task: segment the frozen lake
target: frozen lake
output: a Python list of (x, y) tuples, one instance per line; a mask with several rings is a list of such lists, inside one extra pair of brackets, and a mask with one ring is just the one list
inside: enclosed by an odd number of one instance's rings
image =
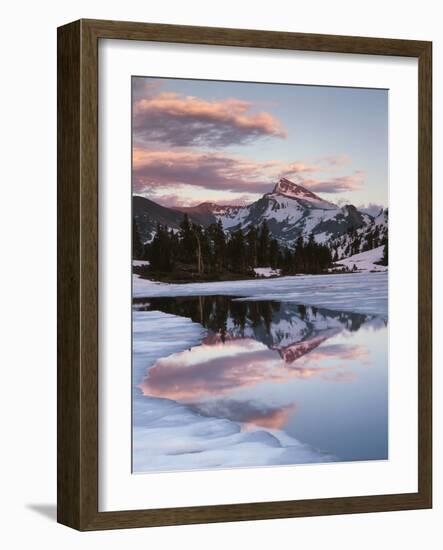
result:
[(134, 278), (133, 350), (133, 472), (181, 470), (360, 460), (383, 460), (388, 458), (387, 273), (292, 277), (265, 280), (169, 285)]
[(388, 272), (379, 273), (364, 273), (329, 275), (311, 275), (224, 282), (177, 284), (170, 284), (154, 282), (134, 276), (133, 285), (133, 298), (148, 297), (192, 296), (205, 295), (223, 295), (244, 297), (248, 299), (265, 299), (285, 301), (347, 311), (365, 313), (373, 313), (387, 317), (388, 313)]

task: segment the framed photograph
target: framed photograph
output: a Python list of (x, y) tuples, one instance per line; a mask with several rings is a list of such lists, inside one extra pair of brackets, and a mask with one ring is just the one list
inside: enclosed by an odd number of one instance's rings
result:
[(431, 394), (431, 138), (431, 42), (88, 20), (81, 20), (58, 28), (58, 522), (80, 530), (123, 528), (428, 508), (432, 507)]

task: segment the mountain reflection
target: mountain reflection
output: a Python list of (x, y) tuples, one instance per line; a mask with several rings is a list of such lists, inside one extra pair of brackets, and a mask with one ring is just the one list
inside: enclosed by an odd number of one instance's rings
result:
[(341, 312), (283, 302), (269, 301), (242, 301), (223, 296), (204, 296), (206, 297), (158, 298), (133, 304), (136, 310), (155, 310), (189, 318), (205, 327), (207, 334), (200, 345), (158, 360), (149, 370), (139, 387), (145, 395), (171, 399), (185, 404), (201, 414), (240, 422), (245, 429), (263, 428), (270, 429), (284, 429), (297, 414), (298, 406), (295, 396), (299, 393), (293, 385), (316, 379), (322, 383), (353, 383), (359, 375), (358, 369), (370, 366), (368, 349), (363, 344), (354, 342), (350, 336), (363, 327), (376, 330), (386, 325), (376, 316)]
[[(204, 343), (224, 342), (232, 339), (253, 338), (269, 347), (281, 350), (290, 345), (299, 344), (299, 352), (294, 351), (293, 360), (314, 348), (332, 335), (345, 329), (351, 332), (359, 330), (363, 324), (377, 317), (356, 313), (339, 312), (315, 307), (275, 301), (243, 301), (224, 296), (199, 296), (195, 297), (153, 298), (148, 301), (135, 300), (134, 308), (139, 311), (156, 310), (175, 315), (189, 318), (208, 329), (208, 336)], [(312, 338), (315, 333), (318, 338), (317, 343)], [(292, 355), (288, 353), (288, 361)], [(302, 351), (305, 344), (306, 350)], [(307, 336), (311, 336), (308, 342)]]

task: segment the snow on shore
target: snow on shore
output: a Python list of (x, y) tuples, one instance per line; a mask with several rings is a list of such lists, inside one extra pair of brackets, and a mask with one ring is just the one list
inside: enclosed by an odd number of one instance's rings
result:
[(388, 312), (388, 272), (379, 272), (377, 273), (358, 273), (323, 275), (294, 276), (275, 278), (203, 283), (173, 284), (160, 283), (143, 279), (134, 274), (133, 283), (133, 296), (138, 298), (209, 295), (219, 295), (236, 296), (240, 299), (255, 300), (276, 300), (320, 307), (341, 311), (380, 315), (387, 318)]
[(381, 260), (383, 255), (384, 245), (383, 245), (376, 248), (363, 252), (354, 255), (343, 259), (336, 263), (342, 265), (352, 270), (355, 264), (356, 269), (360, 271), (369, 272), (371, 271), (384, 272), (388, 270), (387, 266), (378, 265), (377, 263)]
[(270, 430), (243, 431), (240, 424), (226, 419), (200, 415), (189, 408), (171, 400), (151, 397), (135, 400), (134, 407), (133, 453), (133, 472), (138, 473), (178, 470), (205, 469), (235, 467), (254, 467), (268, 465), (301, 464), (308, 463), (324, 463), (338, 460), (331, 456), (320, 452), (289, 437)]
[(258, 268), (254, 268), (254, 271), (257, 276), (266, 278), (271, 277), (276, 277), (280, 275), (281, 270), (279, 269), (274, 269), (270, 267), (256, 267)]
[(134, 268), (135, 267), (149, 266), (150, 264), (151, 263), (147, 260), (133, 260), (132, 264), (133, 264)]
[[(287, 464), (320, 463), (339, 460), (296, 440), (277, 430), (258, 428), (252, 431), (245, 430), (241, 423), (226, 419), (201, 414), (173, 400), (143, 395), (139, 386), (157, 360), (199, 344), (207, 333), (203, 327), (189, 319), (157, 311), (135, 311), (133, 316), (133, 469), (135, 473), (162, 471)], [(337, 310), (379, 315), (387, 319), (388, 273), (361, 273), (287, 277), (224, 282), (179, 284), (158, 283), (134, 276), (133, 283), (134, 296), (140, 298), (181, 296), (220, 295), (236, 296), (240, 300), (276, 300), (303, 304)]]
[(142, 395), (139, 385), (149, 369), (158, 359), (199, 344), (206, 333), (203, 327), (189, 319), (155, 311), (133, 311), (133, 472), (138, 473), (153, 471), (199, 469), (222, 467), (231, 467), (330, 462), (337, 458), (316, 450), (276, 430), (257, 429), (252, 431), (245, 431), (241, 424), (230, 420), (202, 415), (173, 400)]

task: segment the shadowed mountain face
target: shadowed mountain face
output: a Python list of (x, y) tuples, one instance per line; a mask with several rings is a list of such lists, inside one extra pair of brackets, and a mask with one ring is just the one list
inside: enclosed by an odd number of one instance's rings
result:
[(198, 223), (206, 227), (212, 223), (216, 223), (217, 219), (216, 212), (223, 213), (223, 210), (216, 204), (207, 202), (191, 207), (178, 207), (175, 209), (183, 214), (187, 213), (190, 218), (198, 221)]
[(133, 196), (133, 217), (137, 224), (138, 229), (142, 242), (147, 242), (151, 240), (156, 230), (157, 224), (166, 225), (171, 228), (178, 228), (183, 215), (171, 209), (162, 206), (146, 198), (139, 196)]
[(190, 220), (205, 227), (220, 220), (226, 232), (230, 232), (240, 229), (246, 232), (251, 225), (258, 227), (266, 220), (272, 237), (276, 238), (282, 244), (293, 245), (297, 238), (301, 236), (306, 239), (313, 235), (316, 241), (320, 243), (336, 241), (350, 232), (355, 232), (364, 237), (360, 239), (362, 249), (365, 245), (365, 235), (375, 229), (379, 234), (380, 228), (387, 232), (387, 211), (377, 218), (361, 212), (353, 205), (338, 206), (322, 198), (305, 188), (283, 177), (277, 183), (272, 191), (251, 204), (246, 206), (223, 206), (208, 202), (192, 207), (166, 208), (142, 197), (134, 196), (133, 201), (134, 217), (138, 225), (140, 236), (144, 242), (150, 241), (158, 223), (173, 228), (178, 228), (184, 214), (188, 214)]

